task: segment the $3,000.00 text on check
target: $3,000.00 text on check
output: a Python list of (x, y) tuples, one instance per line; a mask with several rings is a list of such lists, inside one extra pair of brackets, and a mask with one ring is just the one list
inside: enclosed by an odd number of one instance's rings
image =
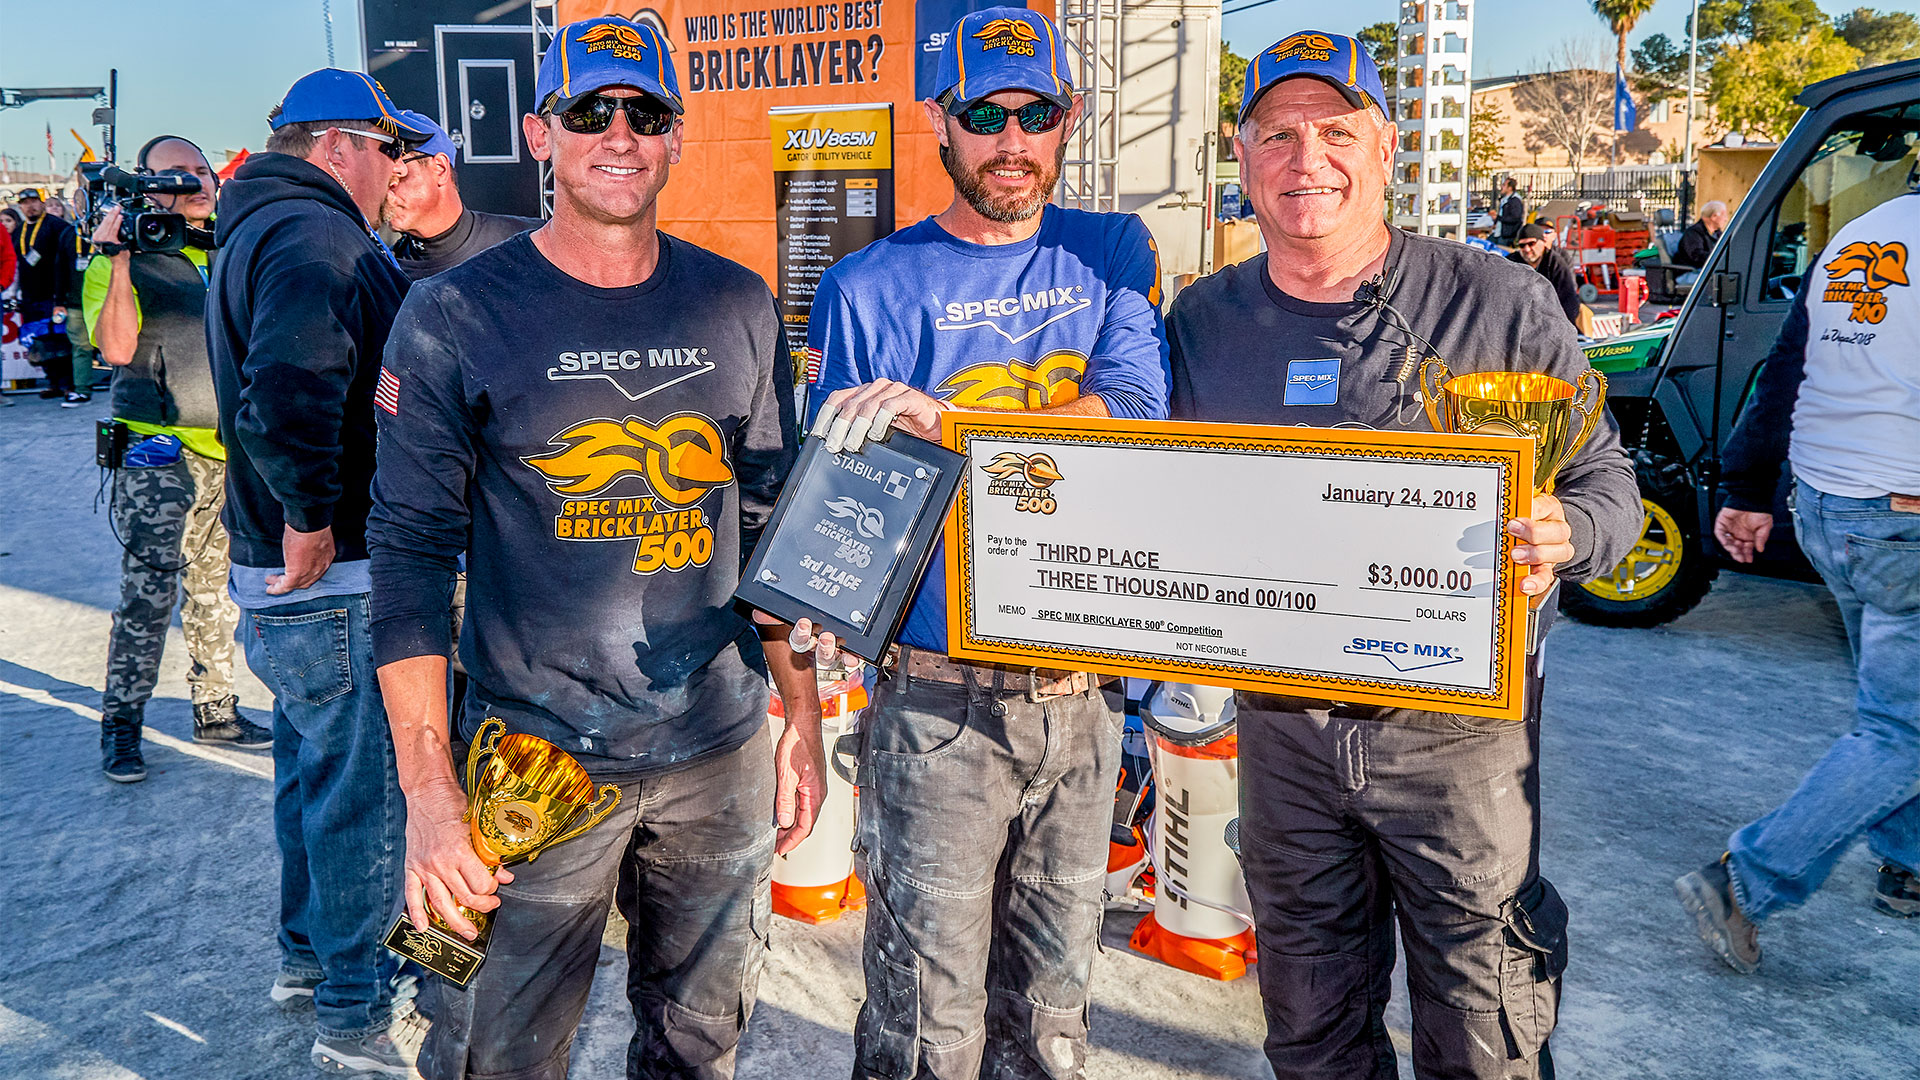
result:
[(947, 445), (968, 456), (967, 475), (948, 526), (949, 648), (960, 659), (1122, 673), (1264, 690), (1313, 698), (1520, 719), (1526, 610), (1504, 523), (1528, 512), (1531, 440), (1472, 435), (1244, 426), (955, 412), (945, 415)]

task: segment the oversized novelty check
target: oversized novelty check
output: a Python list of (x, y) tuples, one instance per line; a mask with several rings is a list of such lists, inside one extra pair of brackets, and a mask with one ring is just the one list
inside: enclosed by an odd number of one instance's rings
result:
[(1524, 438), (948, 412), (943, 416), (945, 443), (969, 459), (947, 534), (950, 652), (957, 658), (1165, 678), (1329, 700), (1521, 719), (1526, 602), (1504, 524), (1530, 506), (1533, 442)]

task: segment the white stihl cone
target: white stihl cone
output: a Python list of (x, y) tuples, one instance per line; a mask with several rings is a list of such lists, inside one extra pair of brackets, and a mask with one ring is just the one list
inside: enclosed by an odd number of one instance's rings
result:
[(1229, 827), (1236, 833), (1239, 813), (1237, 740), (1232, 689), (1163, 682), (1151, 686), (1139, 709), (1150, 741), (1155, 801), (1148, 835), (1155, 872), (1154, 908), (1132, 934), (1131, 947), (1183, 970), (1223, 981), (1239, 978), (1255, 958), (1253, 919), (1237, 853), (1229, 842)]

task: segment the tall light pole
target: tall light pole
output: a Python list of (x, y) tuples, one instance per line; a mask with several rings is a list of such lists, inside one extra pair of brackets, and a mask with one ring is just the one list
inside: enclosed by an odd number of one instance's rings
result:
[(1693, 0), (1692, 11), (1689, 26), (1689, 76), (1687, 92), (1687, 114), (1684, 127), (1683, 165), (1686, 170), (1690, 171), (1693, 163), (1693, 145), (1691, 140), (1695, 103), (1695, 87), (1697, 60), (1697, 36), (1698, 0)]

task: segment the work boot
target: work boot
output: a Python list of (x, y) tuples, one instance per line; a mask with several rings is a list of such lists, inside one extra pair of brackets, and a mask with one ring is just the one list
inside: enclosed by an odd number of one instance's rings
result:
[(316, 988), (323, 981), (321, 976), (293, 975), (282, 972), (276, 978), (269, 992), (271, 1002), (280, 1010), (286, 1012), (300, 1011), (312, 1008)]
[(1885, 864), (1880, 867), (1875, 894), (1871, 902), (1874, 909), (1884, 914), (1898, 918), (1909, 918), (1920, 916), (1920, 880), (1913, 872), (1892, 864)]
[(1721, 959), (1740, 974), (1752, 974), (1761, 960), (1756, 927), (1741, 911), (1732, 891), (1727, 854), (1721, 859), (1675, 880), (1675, 888), (1681, 904), (1694, 918), (1699, 937)]
[(391, 1026), (383, 1032), (354, 1039), (318, 1036), (311, 1050), (310, 1058), (313, 1064), (329, 1075), (353, 1076), (357, 1080), (378, 1077), (391, 1077), (403, 1080), (420, 1080), (417, 1059), (430, 1023), (408, 1002), (395, 1002)]
[(102, 768), (108, 779), (121, 783), (142, 781), (147, 776), (141, 752), (142, 717), (137, 713), (131, 716), (119, 716), (103, 715), (101, 739)]
[(237, 696), (230, 695), (222, 700), (193, 705), (194, 721), (193, 741), (201, 743), (221, 744), (242, 749), (262, 749), (272, 747), (273, 737), (270, 731), (245, 719), (237, 711)]

